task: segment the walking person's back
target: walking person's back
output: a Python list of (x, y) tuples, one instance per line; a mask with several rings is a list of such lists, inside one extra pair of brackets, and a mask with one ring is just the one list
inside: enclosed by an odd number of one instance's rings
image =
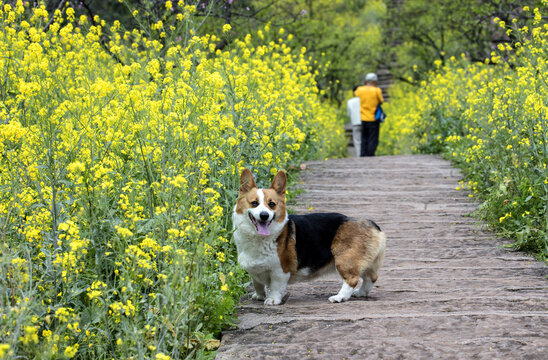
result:
[(377, 75), (373, 73), (367, 74), (365, 80), (367, 85), (358, 87), (354, 92), (355, 96), (360, 97), (361, 111), (362, 131), (361, 138), (362, 136), (360, 156), (374, 156), (378, 145), (379, 131), (379, 122), (375, 120), (375, 112), (378, 106), (384, 102), (381, 89), (376, 86), (378, 80)]

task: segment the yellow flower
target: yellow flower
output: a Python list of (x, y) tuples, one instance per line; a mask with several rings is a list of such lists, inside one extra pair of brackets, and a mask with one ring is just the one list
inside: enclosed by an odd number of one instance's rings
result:
[(20, 337), (19, 339), (24, 345), (37, 344), (39, 341), (38, 334), (38, 330), (33, 326), (25, 326), (24, 329), (24, 336)]
[(68, 322), (72, 312), (72, 309), (68, 308), (61, 307), (56, 310), (55, 315), (59, 320), (62, 323)]
[(77, 342), (75, 345), (69, 346), (65, 349), (64, 354), (66, 357), (71, 358), (75, 356), (78, 351), (79, 347), (79, 345)]
[(125, 238), (133, 236), (133, 232), (128, 229), (124, 227), (119, 226), (115, 226), (117, 232), (121, 237)]
[(0, 359), (4, 358), (7, 355), (11, 355), (12, 353), (12, 351), (10, 351), (10, 345), (8, 344), (0, 344)]
[(85, 170), (85, 166), (82, 162), (78, 161), (75, 161), (67, 166), (67, 170), (72, 173), (77, 174), (84, 171)]
[(506, 219), (512, 216), (512, 213), (506, 213), (505, 215), (499, 218), (499, 222), (501, 223)]

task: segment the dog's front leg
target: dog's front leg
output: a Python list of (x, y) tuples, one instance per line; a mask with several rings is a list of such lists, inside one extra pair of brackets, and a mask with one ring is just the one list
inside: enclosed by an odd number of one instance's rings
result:
[(290, 273), (285, 273), (281, 270), (277, 271), (271, 273), (270, 290), (269, 296), (266, 299), (264, 303), (266, 305), (278, 305), (280, 304), (285, 293), (290, 276)]
[(257, 277), (253, 276), (252, 277), (252, 282), (255, 292), (252, 296), (252, 299), (255, 300), (261, 301), (265, 300), (266, 296), (265, 288), (265, 284), (260, 281)]

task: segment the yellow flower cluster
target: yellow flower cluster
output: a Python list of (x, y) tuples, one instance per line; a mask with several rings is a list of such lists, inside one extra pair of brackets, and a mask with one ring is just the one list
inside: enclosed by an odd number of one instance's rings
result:
[(391, 100), (387, 102), (383, 105), (383, 109), (389, 117), (387, 121), (380, 126), (380, 130), (378, 152), (380, 155), (403, 154), (408, 154), (413, 152), (416, 148), (416, 142), (413, 136), (417, 127), (420, 122), (428, 104), (426, 101), (420, 101), (420, 94), (414, 90), (412, 86), (404, 83), (399, 83), (390, 89)]
[[(288, 48), (282, 35), (266, 29), (257, 37), (249, 35), (227, 50), (216, 50), (220, 38), (213, 35), (195, 37), (191, 15), (195, 6), (166, 2), (166, 13), (176, 15), (153, 23), (151, 31), (125, 30), (118, 21), (109, 26), (99, 18), (89, 19), (66, 6), (49, 15), (44, 6), (32, 7), (32, 2), (17, 1), (14, 6), (0, 1), (0, 67), (2, 71), (0, 90), (0, 190), (1, 272), (8, 276), (0, 281), (0, 339), (0, 353), (21, 357), (81, 357), (130, 358), (137, 353), (163, 360), (188, 348), (209, 332), (217, 332), (228, 322), (245, 281), (236, 264), (233, 246), (229, 243), (230, 215), (236, 194), (238, 174), (244, 166), (253, 168), (265, 182), (272, 172), (295, 165), (308, 158), (342, 152), (345, 143), (341, 125), (333, 120), (331, 106), (320, 103), (311, 68), (303, 52)], [(175, 28), (185, 33), (179, 41), (168, 33)]]
[(483, 217), (500, 231), (515, 239), (517, 247), (532, 251), (544, 257), (548, 257), (548, 172), (547, 168), (548, 110), (548, 84), (546, 77), (548, 73), (548, 25), (542, 18), (540, 9), (523, 9), (532, 13), (531, 20), (524, 26), (519, 27), (516, 19), (510, 26), (499, 19), (493, 21), (515, 37), (515, 42), (501, 44), (484, 63), (470, 63), (463, 54), (461, 59), (452, 58), (417, 89), (407, 88), (401, 85), (393, 89), (391, 103), (387, 108), (390, 121), (384, 131), (381, 147), (388, 153), (393, 153), (412, 150), (426, 152), (442, 152), (465, 170), (471, 197), (479, 197)]

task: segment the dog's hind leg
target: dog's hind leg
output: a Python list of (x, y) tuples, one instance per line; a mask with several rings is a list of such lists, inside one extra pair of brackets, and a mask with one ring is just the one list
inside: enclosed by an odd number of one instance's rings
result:
[(343, 284), (337, 295), (336, 295), (329, 297), (329, 302), (333, 303), (337, 302), (338, 303), (346, 301), (350, 298), (353, 292), (354, 288), (345, 281), (343, 279)]
[(331, 249), (334, 257), (334, 261), (337, 272), (343, 279), (343, 284), (337, 295), (331, 296), (328, 300), (333, 303), (346, 301), (351, 297), (355, 287), (359, 284), (360, 276), (360, 266), (359, 262), (355, 260), (355, 256), (352, 250), (347, 249), (341, 246)]
[(378, 278), (378, 274), (377, 272), (381, 266), (384, 258), (384, 240), (378, 254), (371, 264), (362, 272), (361, 277), (363, 278), (363, 282), (359, 289), (354, 290), (352, 295), (356, 297), (367, 297), (369, 293), (373, 287)]
[(333, 303), (337, 302), (338, 303), (346, 301), (351, 297), (355, 287), (358, 285), (360, 279), (359, 274), (360, 273), (359, 264), (352, 259), (352, 253), (348, 251), (339, 252), (334, 250), (334, 260), (337, 273), (343, 278), (343, 284), (337, 295), (331, 296), (328, 300)]
[(355, 289), (352, 294), (352, 296), (359, 297), (367, 297), (377, 279), (377, 274), (375, 271), (369, 270), (363, 273), (363, 281), (359, 289)]
[(335, 266), (339, 275), (343, 278), (343, 284), (337, 295), (331, 296), (328, 300), (333, 303), (337, 302), (338, 303), (346, 301), (351, 297), (355, 287), (359, 284), (359, 271), (358, 267), (350, 262), (344, 256), (340, 256), (335, 258)]

